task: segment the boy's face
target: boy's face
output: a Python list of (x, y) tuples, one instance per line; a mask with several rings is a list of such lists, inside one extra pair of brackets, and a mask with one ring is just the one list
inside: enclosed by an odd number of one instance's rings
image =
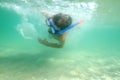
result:
[(60, 19), (58, 20), (58, 24), (65, 24), (66, 23), (66, 19), (64, 18), (65, 19)]
[[(71, 24), (72, 21), (71, 21), (71, 17), (65, 14), (60, 14), (62, 13), (58, 14), (57, 14), (53, 16), (53, 21), (56, 26), (61, 29), (63, 29)], [(69, 21), (70, 19), (70, 22), (67, 21)]]

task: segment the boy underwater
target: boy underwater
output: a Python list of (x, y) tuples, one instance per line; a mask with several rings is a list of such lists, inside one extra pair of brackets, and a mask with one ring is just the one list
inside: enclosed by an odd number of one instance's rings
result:
[(49, 47), (58, 48), (62, 48), (64, 46), (66, 35), (66, 31), (75, 26), (78, 24), (80, 24), (80, 23), (84, 21), (82, 20), (81, 20), (73, 24), (72, 25), (72, 20), (71, 16), (70, 16), (66, 14), (59, 13), (52, 16), (53, 15), (49, 15), (49, 14), (44, 12), (44, 16), (45, 15), (47, 19), (46, 22), (49, 28), (48, 29), (49, 34), (53, 37), (52, 38), (56, 39), (58, 42), (57, 43), (51, 42), (49, 42), (45, 39), (38, 38), (38, 40), (40, 43)]

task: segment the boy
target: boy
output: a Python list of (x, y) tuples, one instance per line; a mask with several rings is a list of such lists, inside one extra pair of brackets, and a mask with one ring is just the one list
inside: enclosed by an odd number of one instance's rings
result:
[(69, 15), (60, 13), (56, 14), (52, 16), (47, 13), (44, 13), (44, 14), (47, 18), (47, 23), (49, 27), (48, 31), (51, 36), (59, 42), (57, 43), (48, 42), (46, 39), (42, 39), (40, 38), (38, 39), (40, 43), (41, 43), (49, 47), (60, 48), (62, 48), (65, 42), (66, 32), (67, 30), (82, 22), (80, 19), (80, 21), (76, 23), (71, 25), (72, 21), (72, 19)]

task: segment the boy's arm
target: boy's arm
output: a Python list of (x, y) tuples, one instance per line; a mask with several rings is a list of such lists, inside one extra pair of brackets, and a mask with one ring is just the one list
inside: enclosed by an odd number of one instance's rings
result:
[(62, 48), (64, 44), (64, 41), (59, 41), (59, 43), (55, 43), (49, 42), (45, 39), (38, 38), (39, 42), (49, 47), (58, 48)]
[(43, 14), (48, 18), (53, 16), (53, 14), (51, 13), (46, 12), (48, 11), (42, 11)]
[(49, 42), (45, 39), (38, 38), (38, 41), (43, 44), (49, 47), (60, 48), (62, 48), (64, 46), (66, 34), (67, 33), (62, 34), (60, 38), (56, 40), (58, 40), (58, 43)]

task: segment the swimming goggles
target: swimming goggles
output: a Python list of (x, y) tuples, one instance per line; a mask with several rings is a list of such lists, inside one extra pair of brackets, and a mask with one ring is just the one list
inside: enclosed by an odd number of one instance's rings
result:
[(51, 29), (53, 34), (62, 34), (70, 29), (83, 22), (83, 20), (79, 20), (78, 22), (72, 24), (65, 28), (61, 30), (56, 26), (54, 24), (52, 20), (52, 18), (47, 18), (46, 22), (47, 24)]

